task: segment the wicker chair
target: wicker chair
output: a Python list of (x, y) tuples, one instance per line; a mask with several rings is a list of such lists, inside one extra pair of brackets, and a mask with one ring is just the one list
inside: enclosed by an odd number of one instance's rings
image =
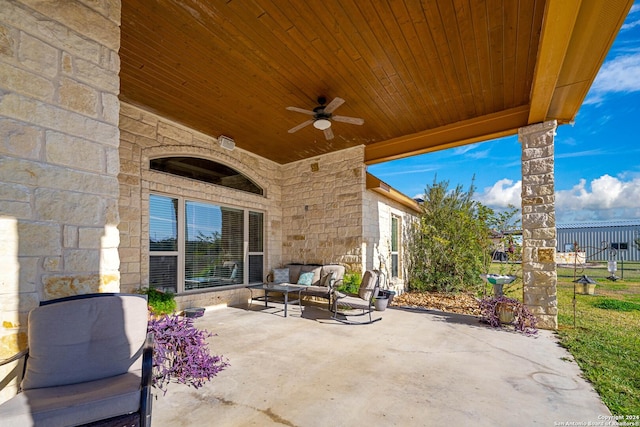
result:
[[(378, 294), (380, 282), (380, 276), (379, 272), (372, 270), (367, 270), (364, 274), (357, 294), (346, 294), (338, 291), (334, 291), (333, 306), (332, 310), (333, 314), (332, 318), (341, 322), (349, 324), (369, 324), (381, 320), (382, 318), (373, 319), (371, 314), (374, 309), (374, 300)], [(368, 321), (359, 322), (347, 320), (349, 316), (363, 316), (368, 314)], [(353, 310), (361, 310), (357, 314), (341, 312), (338, 311), (339, 308)]]

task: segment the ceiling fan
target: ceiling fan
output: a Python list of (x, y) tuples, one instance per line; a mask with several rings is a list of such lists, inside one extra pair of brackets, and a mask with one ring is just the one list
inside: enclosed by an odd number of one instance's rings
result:
[(342, 98), (336, 97), (330, 103), (326, 105), (326, 97), (320, 96), (317, 100), (319, 105), (312, 110), (308, 110), (296, 107), (286, 107), (286, 110), (298, 112), (310, 115), (314, 117), (288, 130), (288, 133), (293, 133), (311, 124), (317, 129), (322, 130), (327, 140), (331, 140), (334, 136), (331, 127), (331, 121), (341, 122), (358, 125), (362, 125), (365, 119), (335, 115), (331, 114), (346, 101)]

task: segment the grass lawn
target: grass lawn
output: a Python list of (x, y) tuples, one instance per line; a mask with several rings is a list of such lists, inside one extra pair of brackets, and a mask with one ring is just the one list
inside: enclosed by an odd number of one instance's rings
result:
[[(640, 263), (628, 263), (624, 265), (624, 280), (612, 281), (606, 279), (610, 274), (606, 269), (606, 263), (577, 272), (578, 277), (584, 274), (597, 281), (595, 295), (576, 294), (575, 299), (575, 327), (574, 323), (574, 273), (572, 268), (558, 268), (558, 319), (559, 325), (558, 334), (561, 344), (571, 352), (584, 373), (614, 415), (640, 415)], [(517, 280), (514, 287), (507, 289), (507, 295), (522, 298), (521, 280)], [(622, 276), (619, 262), (617, 276)], [(490, 272), (498, 272), (493, 267)]]

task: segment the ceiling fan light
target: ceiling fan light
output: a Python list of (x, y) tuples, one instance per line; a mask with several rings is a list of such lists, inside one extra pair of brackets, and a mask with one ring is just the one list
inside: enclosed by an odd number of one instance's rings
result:
[(319, 119), (314, 121), (313, 126), (317, 129), (321, 130), (325, 130), (331, 127), (331, 122), (327, 119)]

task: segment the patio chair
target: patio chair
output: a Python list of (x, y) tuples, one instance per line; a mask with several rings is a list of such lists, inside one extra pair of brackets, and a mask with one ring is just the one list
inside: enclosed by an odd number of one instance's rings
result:
[[(28, 350), (24, 352), (24, 370), (18, 394), (0, 405), (0, 425), (5, 426), (136, 426), (149, 427), (151, 422), (152, 337), (147, 334), (148, 313), (146, 296), (121, 294), (88, 294), (44, 302), (28, 314)], [(5, 361), (16, 360), (19, 355)]]
[[(381, 320), (382, 318), (373, 319), (371, 314), (375, 308), (373, 304), (374, 300), (378, 294), (380, 277), (379, 272), (372, 270), (367, 270), (364, 274), (357, 294), (350, 294), (334, 291), (333, 306), (332, 310), (333, 314), (332, 318), (341, 322), (349, 324), (369, 324)], [(346, 318), (353, 315), (361, 316), (368, 315), (368, 321), (360, 322), (351, 321)], [(338, 307), (362, 311), (357, 314), (352, 314), (338, 311)], [(343, 319), (337, 316), (343, 316)]]

